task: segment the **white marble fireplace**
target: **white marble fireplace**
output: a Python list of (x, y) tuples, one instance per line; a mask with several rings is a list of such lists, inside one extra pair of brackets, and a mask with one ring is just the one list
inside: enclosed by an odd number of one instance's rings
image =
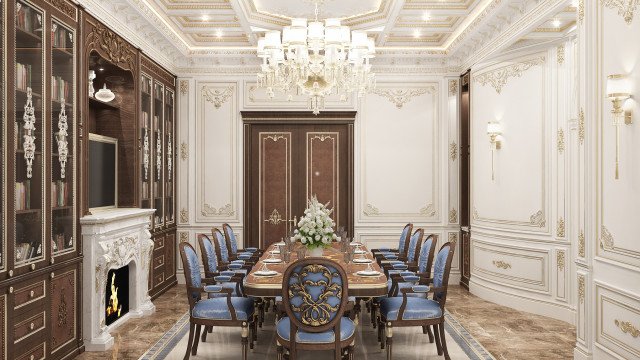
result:
[[(110, 332), (130, 318), (145, 316), (154, 312), (155, 308), (148, 294), (149, 270), (151, 255), (154, 245), (149, 231), (150, 217), (154, 214), (154, 209), (114, 209), (95, 213), (84, 217), (80, 220), (82, 228), (84, 261), (83, 266), (83, 332), (86, 351), (106, 351), (113, 345), (114, 340)], [(129, 312), (110, 325), (106, 326), (105, 317), (107, 275), (109, 270), (117, 269), (129, 265)]]

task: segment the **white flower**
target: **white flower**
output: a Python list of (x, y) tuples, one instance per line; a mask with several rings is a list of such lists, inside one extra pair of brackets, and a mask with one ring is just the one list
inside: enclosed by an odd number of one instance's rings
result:
[(321, 236), (319, 235), (315, 235), (315, 239), (316, 241), (321, 239)]

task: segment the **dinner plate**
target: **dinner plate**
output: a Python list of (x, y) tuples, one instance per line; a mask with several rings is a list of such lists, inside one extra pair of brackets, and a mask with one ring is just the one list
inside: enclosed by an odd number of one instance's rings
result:
[(377, 276), (381, 275), (381, 273), (377, 271), (373, 270), (373, 271), (362, 270), (357, 272), (356, 271), (356, 275), (364, 276), (368, 276), (372, 277), (373, 276)]
[(363, 258), (357, 258), (353, 259), (354, 264), (355, 263), (362, 264), (367, 264), (372, 263), (372, 261), (371, 259)]
[(355, 250), (354, 253), (357, 254), (366, 254), (367, 252), (363, 250)]
[(279, 243), (274, 243), (275, 246), (286, 245), (284, 242), (277, 242)]
[(266, 259), (262, 262), (267, 263), (279, 263), (283, 261), (280, 259), (276, 259), (270, 258), (272, 259)]
[(350, 243), (352, 246), (362, 246), (363, 244), (359, 242), (354, 242)]
[(275, 250), (271, 251), (271, 254), (280, 254), (280, 251), (278, 250)]
[(269, 277), (278, 275), (278, 272), (277, 272), (273, 270), (265, 271), (260, 270), (255, 272), (254, 271), (253, 275), (261, 277)]

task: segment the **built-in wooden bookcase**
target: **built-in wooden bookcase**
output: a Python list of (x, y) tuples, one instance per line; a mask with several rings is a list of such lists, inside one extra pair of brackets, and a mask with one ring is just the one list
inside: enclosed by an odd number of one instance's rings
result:
[(141, 195), (140, 203), (143, 208), (152, 208), (157, 209), (153, 217), (152, 234), (155, 246), (151, 267), (150, 287), (150, 294), (154, 299), (176, 283), (175, 253), (176, 245), (175, 194), (175, 168), (176, 159), (175, 132), (175, 77), (167, 71), (143, 55), (141, 61), (141, 74), (140, 78), (141, 90), (140, 108), (141, 150), (140, 155), (142, 162), (140, 181)]
[(0, 305), (3, 309), (3, 320), (0, 324), (0, 335), (3, 339), (0, 359), (36, 358), (59, 359), (79, 352), (82, 347), (80, 293), (81, 244), (78, 225), (78, 159), (80, 155), (78, 144), (78, 21), (81, 11), (70, 1), (30, 0), (0, 1), (0, 45), (3, 55), (0, 68), (0, 84), (2, 135), (0, 155), (2, 160), (2, 201), (0, 208), (2, 227), (0, 234)]

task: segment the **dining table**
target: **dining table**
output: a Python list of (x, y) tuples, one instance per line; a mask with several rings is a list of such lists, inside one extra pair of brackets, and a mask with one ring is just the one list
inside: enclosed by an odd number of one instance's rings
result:
[[(330, 259), (341, 265), (347, 274), (348, 288), (348, 296), (366, 298), (380, 297), (387, 295), (387, 279), (384, 272), (376, 262), (372, 255), (363, 244), (351, 243), (350, 246), (356, 246), (356, 250), (360, 250), (355, 253), (352, 261), (345, 262), (345, 256), (340, 242), (333, 242), (330, 246), (324, 249), (322, 257)], [(290, 253), (290, 260), (286, 263), (279, 252), (277, 244), (270, 245), (246, 276), (244, 282), (244, 291), (246, 295), (253, 297), (273, 297), (282, 296), (283, 275), (287, 267), (297, 260), (297, 249), (305, 245), (297, 242)], [(266, 269), (276, 273), (271, 276), (260, 276), (255, 273)], [(372, 270), (379, 273), (376, 275), (361, 275), (357, 273), (367, 270)], [(370, 263), (366, 263), (366, 259), (370, 260)], [(281, 262), (276, 262), (277, 258)]]

